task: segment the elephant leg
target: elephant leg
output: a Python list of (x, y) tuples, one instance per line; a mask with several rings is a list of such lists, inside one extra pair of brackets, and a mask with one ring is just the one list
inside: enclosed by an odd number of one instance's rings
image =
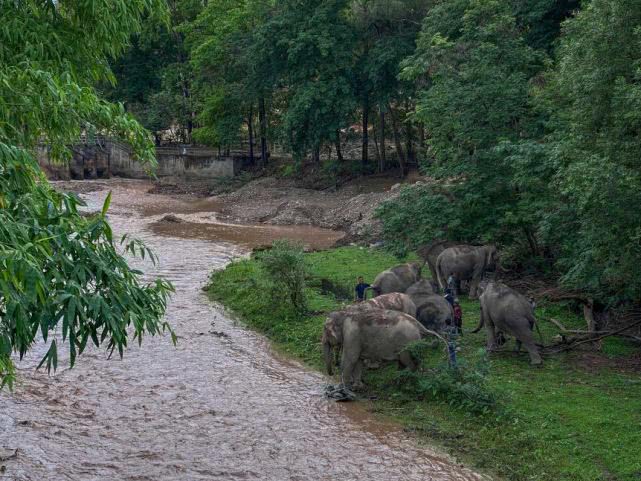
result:
[(515, 351), (516, 353), (520, 353), (521, 349), (522, 343), (519, 339), (516, 339), (515, 344)]
[(469, 298), (472, 299), (477, 299), (478, 295), (478, 286), (480, 281), (478, 278), (474, 277), (470, 282), (469, 293)]
[(359, 359), (356, 363), (352, 374), (353, 380), (353, 387), (357, 389), (362, 387), (364, 384), (362, 378), (363, 366), (363, 362)]
[(355, 348), (350, 348), (346, 346), (343, 346), (343, 351), (341, 363), (342, 371), (342, 383), (347, 387), (351, 386), (352, 384), (354, 372), (357, 367), (357, 364), (359, 364), (360, 350)]
[(524, 342), (525, 347), (529, 354), (530, 358), (530, 363), (533, 365), (538, 365), (542, 364), (542, 359), (539, 352), (538, 348), (534, 342), (535, 341), (529, 342)]
[(497, 350), (497, 335), (496, 328), (494, 324), (488, 315), (485, 311), (482, 304), (481, 306), (480, 313), (480, 318), (479, 327), (477, 330), (482, 326), (485, 325), (486, 333), (487, 336), (486, 347), (487, 352), (489, 352)]
[(486, 324), (487, 341), (486, 348), (488, 352), (495, 351), (498, 349), (495, 326), (490, 322), (486, 320), (485, 322)]
[(406, 351), (402, 351), (399, 355), (399, 363), (400, 367), (407, 368), (413, 371), (417, 370), (417, 365), (412, 356), (410, 352)]
[(537, 365), (542, 364), (542, 360), (537, 346), (534, 341), (534, 337), (532, 332), (528, 327), (524, 327), (522, 332), (514, 334), (518, 342), (523, 344), (528, 352), (530, 357), (530, 361), (532, 365)]

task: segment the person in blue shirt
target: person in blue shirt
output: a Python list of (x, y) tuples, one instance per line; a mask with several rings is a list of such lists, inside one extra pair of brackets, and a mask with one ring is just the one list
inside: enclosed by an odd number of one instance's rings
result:
[(363, 277), (359, 276), (357, 280), (357, 284), (355, 287), (355, 299), (354, 297), (355, 302), (364, 302), (366, 295), (366, 290), (372, 287), (369, 284), (365, 283)]

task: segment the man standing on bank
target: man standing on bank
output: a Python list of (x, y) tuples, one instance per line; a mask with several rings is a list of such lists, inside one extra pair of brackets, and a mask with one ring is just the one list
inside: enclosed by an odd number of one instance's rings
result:
[(363, 302), (366, 297), (366, 290), (371, 287), (369, 284), (365, 283), (363, 277), (359, 276), (357, 280), (357, 284), (355, 287), (355, 299), (354, 297), (355, 302)]

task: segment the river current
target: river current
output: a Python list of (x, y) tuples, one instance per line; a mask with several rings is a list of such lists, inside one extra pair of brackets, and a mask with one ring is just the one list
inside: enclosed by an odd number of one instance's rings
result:
[[(128, 232), (144, 240), (161, 258), (158, 266), (136, 262), (150, 279), (160, 275), (172, 281), (177, 289), (170, 302), (166, 316), (180, 338), (175, 348), (168, 337), (145, 338), (142, 346), (132, 345), (121, 358), (108, 359), (104, 350), (88, 349), (71, 371), (63, 360), (55, 375), (33, 370), (48, 347), (42, 342), (19, 365), (19, 381), (13, 393), (0, 392), (0, 480), (127, 480), (131, 481), (238, 480), (293, 481), (342, 480), (413, 480), (464, 481), (485, 479), (423, 445), (394, 425), (373, 418), (360, 403), (336, 403), (322, 397), (327, 378), (275, 353), (263, 337), (244, 328), (205, 296), (201, 289), (213, 269), (221, 269), (234, 258), (246, 254), (248, 246), (286, 235), (322, 247), (336, 240), (337, 233), (311, 228), (239, 227), (219, 223), (206, 203), (175, 201), (168, 197), (147, 194), (145, 183), (116, 181), (103, 184), (114, 192), (109, 218), (116, 233)], [(98, 210), (107, 192), (102, 190), (83, 195), (91, 209)], [(158, 221), (169, 212), (188, 221), (168, 227)]]

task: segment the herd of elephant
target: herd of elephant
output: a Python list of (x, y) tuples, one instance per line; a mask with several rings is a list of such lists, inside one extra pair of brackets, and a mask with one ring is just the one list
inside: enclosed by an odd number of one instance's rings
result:
[(480, 292), (480, 322), (474, 333), (486, 326), (488, 351), (496, 350), (505, 333), (515, 337), (517, 352), (523, 344), (527, 350), (532, 364), (542, 363), (533, 333), (535, 323), (534, 308), (529, 299), (501, 282), (483, 279), (485, 273), (497, 269), (497, 249), (492, 246), (442, 246), (438, 255), (433, 255), (435, 249), (419, 252), (439, 283), (421, 278), (421, 263), (402, 264), (384, 271), (377, 275), (371, 287), (376, 297), (331, 313), (326, 320), (322, 340), (327, 373), (332, 376), (336, 353), (341, 352), (340, 366), (342, 383), (348, 387), (360, 387), (363, 362), (397, 361), (402, 368), (416, 369), (417, 361), (406, 347), (413, 342), (445, 332), (455, 323), (452, 305), (438, 292), (444, 288), (447, 276), (454, 275), (457, 279), (468, 283), (470, 296), (474, 298)]

